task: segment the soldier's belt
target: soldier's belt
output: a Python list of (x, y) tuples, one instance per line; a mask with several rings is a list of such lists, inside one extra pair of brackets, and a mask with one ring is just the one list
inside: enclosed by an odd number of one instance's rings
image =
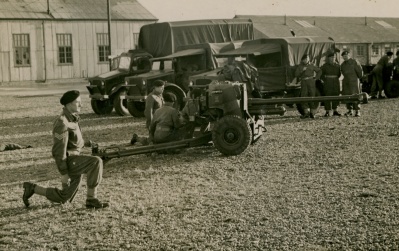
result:
[(338, 76), (334, 75), (325, 75), (326, 78), (338, 78)]
[(306, 77), (304, 78), (301, 79), (303, 80), (313, 79), (315, 77)]

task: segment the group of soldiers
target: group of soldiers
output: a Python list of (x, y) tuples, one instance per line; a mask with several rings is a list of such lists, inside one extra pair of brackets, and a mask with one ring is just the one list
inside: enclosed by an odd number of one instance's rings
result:
[[(301, 61), (296, 70), (295, 75), (301, 82), (301, 97), (312, 97), (316, 96), (316, 81), (322, 82), (323, 91), (325, 96), (339, 96), (341, 92), (341, 87), (339, 78), (343, 75), (342, 86), (342, 95), (351, 95), (360, 93), (361, 91), (359, 80), (363, 75), (363, 71), (361, 65), (354, 59), (350, 58), (350, 52), (346, 50), (340, 53), (344, 60), (341, 65), (335, 62), (335, 54), (332, 52), (327, 54), (325, 64), (320, 68), (310, 63), (309, 55), (305, 54), (301, 59)], [(377, 93), (380, 100), (386, 97), (382, 95), (383, 90), (383, 80), (382, 75), (385, 68), (388, 67), (388, 63), (392, 57), (393, 52), (387, 52), (378, 62), (372, 71), (373, 81), (371, 91), (371, 99), (377, 99)], [(335, 116), (341, 116), (337, 109), (340, 103), (336, 101), (334, 102), (324, 102), (326, 112), (324, 117)], [(315, 118), (315, 115), (317, 107), (317, 103), (306, 103), (303, 105), (304, 113), (300, 118)], [(360, 106), (358, 102), (348, 102), (346, 104), (347, 112), (343, 115), (350, 116), (360, 117)], [(399, 50), (396, 54), (397, 58), (393, 61), (397, 69), (399, 65)]]

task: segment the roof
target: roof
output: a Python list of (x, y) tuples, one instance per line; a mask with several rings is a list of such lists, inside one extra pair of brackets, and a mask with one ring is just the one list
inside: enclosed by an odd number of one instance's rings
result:
[[(0, 20), (30, 20), (35, 19), (66, 20), (107, 20), (107, 0), (53, 0), (49, 1), (49, 10), (50, 14), (47, 13), (48, 8), (47, 4), (47, 0), (1, 0), (0, 9)], [(157, 21), (158, 19), (145, 8), (136, 0), (111, 0), (111, 20), (136, 20)]]
[(236, 18), (243, 19), (241, 18), (251, 19), (254, 26), (254, 32), (255, 38), (276, 37), (292, 37), (291, 28), (297, 36), (319, 36), (332, 37), (336, 43), (372, 43), (399, 42), (399, 18), (373, 17), (338, 17), (316, 16), (264, 16), (242, 15), (236, 15)]
[(170, 60), (174, 58), (179, 57), (189, 56), (203, 54), (206, 52), (205, 49), (188, 49), (180, 51), (174, 53), (167, 56), (150, 59), (153, 61)]

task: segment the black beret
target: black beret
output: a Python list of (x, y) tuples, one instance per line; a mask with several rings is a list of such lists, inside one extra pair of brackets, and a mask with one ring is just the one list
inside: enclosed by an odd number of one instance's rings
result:
[(393, 54), (393, 52), (389, 51), (387, 52), (386, 53), (387, 56), (392, 56)]
[(164, 86), (165, 84), (165, 82), (161, 80), (156, 80), (155, 82), (154, 80), (153, 86), (156, 87)]
[(301, 59), (302, 60), (303, 60), (308, 57), (308, 54), (304, 54)]
[(169, 93), (164, 93), (163, 96), (165, 102), (174, 102), (176, 101), (176, 97), (173, 95)]
[(60, 100), (60, 103), (65, 106), (67, 104), (72, 102), (77, 99), (80, 95), (80, 92), (77, 90), (72, 90), (64, 93)]
[(346, 50), (342, 52), (341, 55), (342, 56), (347, 55), (350, 53), (348, 52), (350, 51)]

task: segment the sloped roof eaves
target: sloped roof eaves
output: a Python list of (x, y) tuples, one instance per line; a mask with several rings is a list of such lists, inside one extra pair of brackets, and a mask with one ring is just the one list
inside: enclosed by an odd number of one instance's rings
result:
[[(54, 0), (50, 1), (50, 15), (47, 14), (47, 0), (20, 0), (18, 3), (5, 0), (0, 7), (0, 20), (33, 20), (37, 19), (68, 20), (108, 20), (106, 1), (102, 0)], [(139, 3), (135, 0), (113, 0), (111, 3), (111, 20), (126, 21), (156, 21), (159, 20)]]
[[(399, 18), (386, 18), (342, 17), (320, 17), (298, 16), (291, 16), (287, 17), (281, 16), (235, 16), (238, 18), (250, 18), (253, 22), (255, 28), (269, 37), (287, 36), (291, 36), (289, 29), (292, 28), (297, 36), (329, 36), (333, 38), (336, 43), (372, 43), (395, 42), (399, 42)], [(303, 20), (317, 27), (314, 28), (304, 28), (294, 21), (297, 20)], [(383, 20), (397, 28), (385, 28), (375, 22), (377, 20)]]

